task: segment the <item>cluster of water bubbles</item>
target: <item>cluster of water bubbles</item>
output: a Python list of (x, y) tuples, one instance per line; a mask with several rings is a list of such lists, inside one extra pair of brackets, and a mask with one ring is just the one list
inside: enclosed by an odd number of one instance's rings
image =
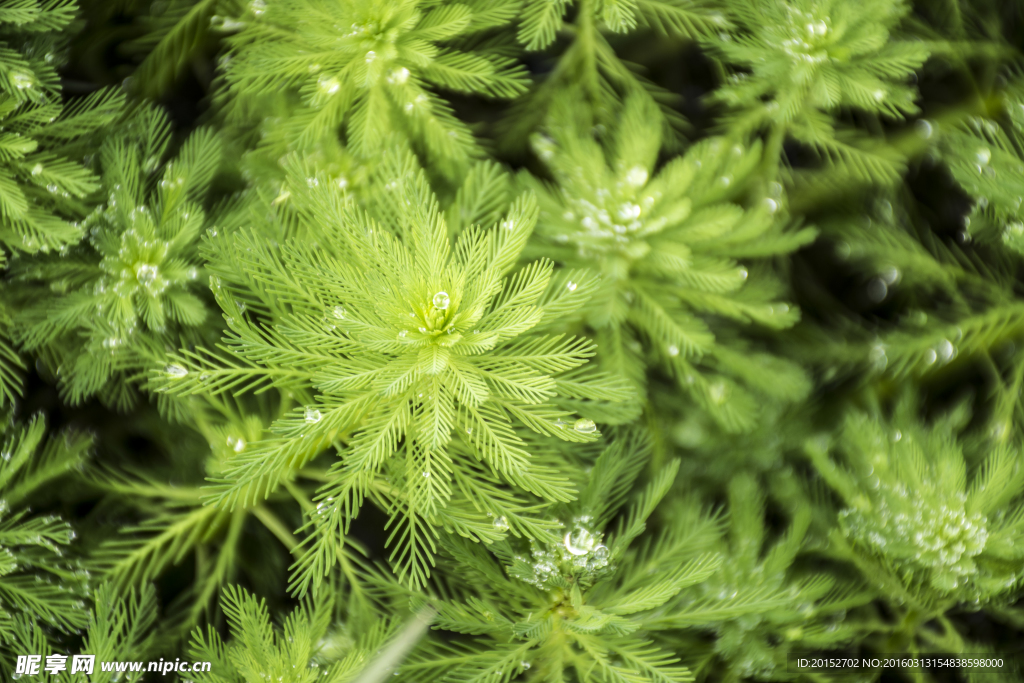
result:
[(544, 545), (532, 541), (530, 556), (520, 555), (515, 558), (531, 567), (532, 575), (518, 577), (527, 583), (543, 589), (550, 589), (554, 580), (561, 577), (569, 577), (584, 578), (591, 582), (610, 571), (611, 551), (602, 543), (604, 534), (593, 527), (594, 519), (588, 515), (582, 515), (574, 518), (570, 524), (565, 526), (558, 542)]
[[(649, 224), (645, 222), (659, 197), (655, 194), (641, 193), (648, 180), (648, 170), (638, 165), (625, 170), (611, 187), (579, 187), (570, 179), (563, 180), (562, 199), (566, 209), (561, 216), (561, 224), (565, 230), (556, 238), (560, 241), (573, 242), (581, 249), (600, 253), (615, 252), (629, 255), (638, 248), (635, 243), (644, 235)], [(545, 138), (537, 137), (534, 142), (542, 159), (549, 143)]]
[(870, 486), (878, 492), (873, 496), (875, 503), (870, 510), (847, 509), (840, 512), (840, 522), (847, 536), (875, 549), (881, 554), (902, 560), (909, 569), (927, 570), (931, 584), (944, 593), (964, 586), (979, 570), (973, 559), (984, 551), (989, 534), (986, 517), (979, 512), (968, 513), (966, 509), (967, 494), (961, 492), (948, 496), (932, 490), (928, 495), (911, 495), (905, 485), (884, 483), (876, 477), (871, 479)]
[(828, 60), (827, 46), (833, 41), (830, 19), (825, 16), (820, 16), (808, 11), (801, 11), (787, 3), (786, 8), (789, 20), (788, 31), (788, 38), (782, 40), (779, 44), (786, 55), (794, 61), (816, 64), (824, 62)]

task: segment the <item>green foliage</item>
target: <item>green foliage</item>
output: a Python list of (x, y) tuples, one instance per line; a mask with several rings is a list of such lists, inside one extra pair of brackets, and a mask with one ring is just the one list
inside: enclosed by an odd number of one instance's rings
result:
[(690, 37), (703, 36), (728, 25), (722, 13), (709, 3), (686, 3), (675, 0), (605, 0), (598, 2), (573, 3), (569, 0), (550, 2), (542, 0), (525, 0), (519, 24), (518, 38), (529, 51), (549, 47), (562, 25), (567, 9), (577, 4), (577, 12), (583, 17), (577, 17), (577, 22), (599, 22), (601, 27), (616, 33), (623, 33), (635, 29), (639, 26), (650, 27), (669, 35)]
[(326, 590), (316, 601), (306, 600), (288, 616), (277, 629), (272, 624), (265, 601), (259, 601), (243, 589), (231, 585), (223, 592), (222, 602), (232, 637), (226, 644), (214, 629), (193, 632), (191, 649), (192, 661), (211, 662), (210, 671), (195, 674), (193, 678), (201, 683), (255, 682), (268, 679), (300, 683), (315, 681), (340, 682), (354, 680), (395, 629), (387, 621), (378, 621), (356, 633), (345, 623), (333, 623), (333, 598)]
[[(312, 555), (299, 565), (302, 591), (332, 566), (335, 546), (368, 495), (383, 500), (397, 526), (396, 564), (415, 586), (425, 580), (439, 526), (490, 541), (489, 522), (471, 500), (500, 494), (464, 482), (480, 460), (497, 478), (545, 501), (563, 501), (572, 498), (565, 481), (543, 458), (532, 457), (516, 423), (529, 432), (573, 442), (588, 442), (599, 436), (593, 419), (575, 417), (569, 408), (607, 413), (599, 402), (623, 400), (630, 394), (613, 380), (580, 370), (594, 350), (588, 341), (542, 331), (585, 302), (590, 287), (577, 287), (569, 275), (555, 276), (551, 261), (538, 261), (510, 274), (536, 220), (536, 203), (528, 194), (517, 199), (493, 228), (469, 227), (452, 246), (440, 209), (412, 156), (395, 150), (386, 156), (376, 181), (382, 199), (374, 215), (361, 208), (335, 183), (308, 181), (308, 229), (319, 231), (325, 241), (268, 248), (255, 233), (245, 231), (211, 242), (211, 261), (225, 279), (214, 276), (214, 290), (228, 319), (230, 362), (196, 352), (180, 354), (154, 379), (160, 391), (187, 394), (279, 388), (316, 394), (271, 426), (273, 435), (245, 450), (226, 469), (214, 496), (221, 505), (248, 504), (268, 495), (285, 476), (333, 445), (341, 456), (329, 472), (312, 525), (318, 537)], [(238, 268), (259, 285), (246, 291), (225, 281)]]
[(69, 633), (85, 626), (88, 617), (83, 600), (88, 593), (85, 571), (80, 560), (67, 556), (67, 548), (76, 535), (69, 523), (54, 515), (33, 514), (27, 504), (33, 496), (75, 467), (80, 467), (91, 444), (90, 439), (80, 434), (69, 433), (47, 440), (45, 420), (39, 415), (25, 425), (5, 424), (0, 432), (0, 602), (0, 649), (16, 652), (9, 644), (15, 635), (27, 629), (55, 629), (60, 632)]
[[(856, 632), (854, 625), (844, 623), (845, 610), (865, 604), (871, 598), (855, 584), (842, 585), (830, 574), (802, 572), (792, 566), (805, 544), (810, 524), (810, 507), (797, 507), (792, 523), (770, 548), (763, 548), (767, 533), (764, 522), (764, 501), (758, 484), (752, 477), (741, 475), (730, 480), (728, 489), (730, 518), (728, 538), (719, 543), (724, 560), (720, 569), (706, 581), (682, 596), (675, 621), (685, 623), (687, 611), (717, 610), (720, 621), (713, 626), (717, 636), (713, 650), (715, 657), (701, 664), (728, 670), (738, 678), (753, 677), (770, 680), (784, 677), (789, 655), (821, 649), (834, 649), (854, 639)], [(771, 606), (770, 610), (751, 614), (749, 606), (758, 602)], [(731, 618), (730, 612), (743, 612), (733, 606), (745, 606), (748, 613)], [(727, 604), (724, 609), (713, 604), (716, 600)]]
[(783, 136), (789, 136), (813, 149), (823, 160), (839, 167), (842, 173), (871, 182), (896, 180), (902, 169), (902, 159), (891, 150), (865, 140), (850, 127), (838, 127), (830, 115), (843, 108), (855, 108), (864, 112), (899, 119), (919, 111), (914, 102), (916, 90), (905, 82), (930, 56), (927, 43), (897, 38), (900, 23), (911, 7), (900, 0), (872, 0), (854, 3), (831, 0), (803, 0), (783, 3), (770, 2), (738, 3), (730, 8), (730, 16), (739, 30), (735, 33), (724, 33), (707, 43), (727, 61), (740, 69), (713, 96), (713, 100), (736, 110), (722, 121), (734, 137), (752, 131), (769, 130), (771, 136), (770, 155), (780, 154)]
[[(99, 186), (93, 174), (73, 158), (89, 149), (80, 140), (113, 120), (124, 103), (123, 95), (107, 89), (66, 106), (61, 99), (57, 68), (63, 61), (76, 8), (73, 0), (21, 0), (0, 8), (0, 269), (6, 265), (8, 250), (31, 253), (65, 248), (80, 239), (83, 232), (75, 219), (83, 213), (82, 199)], [(11, 296), (0, 287), (0, 408), (18, 396), (22, 362), (8, 341), (12, 312), (7, 306)]]
[(506, 98), (522, 93), (526, 86), (525, 70), (504, 54), (499, 43), (470, 43), (471, 36), (509, 22), (516, 4), (506, 1), (438, 4), (421, 0), (390, 2), (384, 0), (331, 2), (323, 0), (291, 0), (269, 3), (259, 16), (229, 41), (234, 49), (225, 75), (234, 93), (249, 97), (276, 94), (282, 87), (297, 90), (303, 105), (288, 118), (289, 140), (307, 147), (332, 134), (343, 123), (348, 147), (356, 154), (368, 157), (380, 153), (388, 136), (396, 131), (411, 141), (442, 171), (455, 177), (478, 152), (471, 131), (433, 89)]
[(161, 354), (165, 341), (198, 338), (192, 330), (205, 321), (208, 312), (197, 286), (200, 270), (197, 239), (208, 224), (201, 202), (220, 161), (220, 145), (212, 131), (196, 131), (183, 146), (174, 160), (161, 165), (171, 139), (167, 116), (155, 108), (144, 108), (122, 128), (121, 134), (107, 138), (100, 150), (104, 188), (110, 196), (81, 223), (89, 238), (63, 253), (22, 260), (13, 267), (16, 277), (39, 284), (23, 290), (22, 296), (46, 300), (46, 306), (26, 308), (18, 318), (16, 336), (23, 348), (47, 354), (58, 377), (64, 368), (76, 368), (63, 377), (61, 387), (70, 402), (76, 403), (107, 388), (102, 398), (124, 408), (136, 401), (135, 375)]
[(927, 428), (912, 420), (906, 408), (889, 424), (875, 416), (850, 413), (839, 436), (846, 467), (839, 468), (817, 447), (808, 450), (823, 478), (836, 490), (845, 506), (839, 513), (839, 530), (834, 531), (835, 542), (894, 598), (935, 613), (962, 602), (984, 603), (1007, 595), (1020, 581), (1020, 541), (1024, 511), (1016, 501), (1024, 484), (1016, 452), (1005, 443), (990, 448), (972, 469), (969, 478), (963, 448), (957, 441), (955, 416)]
[[(547, 542), (510, 540), (492, 544), (490, 550), (453, 536), (444, 543), (453, 576), (463, 577), (457, 590), (463, 599), (430, 599), (438, 612), (435, 628), (482, 637), (449, 645), (428, 644), (400, 672), (410, 680), (441, 680), (439, 669), (450, 669), (444, 679), (456, 681), (487, 680), (510, 681), (521, 672), (535, 680), (588, 680), (682, 682), (693, 678), (673, 653), (653, 646), (647, 631), (658, 628), (656, 619), (647, 619), (685, 588), (708, 578), (719, 566), (722, 559), (703, 551), (718, 532), (713, 518), (680, 514), (662, 531), (657, 543), (634, 543), (662, 498), (671, 488), (679, 463), (664, 467), (630, 504), (616, 526), (611, 525), (644, 463), (651, 445), (636, 436), (617, 439), (598, 456), (578, 502), (563, 509), (558, 529)], [(508, 523), (499, 517), (494, 524), (505, 527)]]
[[(99, 587), (94, 596), (94, 608), (87, 615), (81, 652), (92, 654), (95, 658), (94, 672), (89, 678), (104, 683), (122, 681), (128, 683), (143, 680), (143, 674), (136, 672), (103, 672), (99, 662), (142, 660), (154, 650), (153, 626), (156, 619), (156, 594), (151, 585), (140, 592), (133, 591), (120, 595), (110, 584)], [(20, 624), (11, 649), (17, 653), (49, 653), (53, 650), (47, 643), (46, 633), (37, 625)], [(58, 674), (46, 674), (50, 679), (67, 683), (81, 678), (81, 673), (71, 674), (69, 665)], [(14, 674), (15, 679), (22, 674)]]
[[(1024, 100), (1022, 85), (1018, 80), (1004, 93), (1000, 107), (1004, 120), (1002, 124), (980, 117), (973, 117), (951, 131), (940, 131), (943, 156), (958, 184), (975, 199), (973, 210), (964, 220), (969, 235), (988, 241), (1000, 241), (1018, 253), (1024, 253), (1024, 224), (1021, 220), (1020, 206), (1024, 188), (1020, 184), (1020, 175), (1024, 166), (1021, 160), (1024, 140), (1024, 112), (1021, 107)], [(933, 123), (924, 122), (929, 127), (924, 130), (931, 136)]]
[(569, 97), (560, 100), (545, 136), (534, 137), (534, 150), (554, 174), (558, 186), (549, 188), (528, 176), (527, 182), (539, 191), (541, 211), (535, 253), (547, 254), (568, 268), (592, 268), (602, 276), (596, 294), (585, 312), (585, 323), (595, 334), (602, 366), (627, 378), (642, 391), (648, 363), (663, 366), (707, 413), (731, 430), (750, 429), (754, 423), (756, 393), (787, 402), (806, 396), (808, 381), (796, 365), (733, 342), (732, 349), (716, 341), (720, 334), (735, 336), (726, 326), (719, 333), (707, 321), (712, 317), (781, 330), (798, 322), (798, 309), (776, 299), (782, 284), (766, 269), (749, 270), (738, 258), (764, 258), (791, 251), (813, 239), (813, 229), (787, 230), (785, 222), (774, 219), (778, 204), (771, 197), (749, 211), (734, 202), (761, 155), (761, 145), (746, 147), (715, 138), (700, 142), (654, 175), (654, 166), (661, 145), (656, 107), (639, 95), (626, 99), (619, 125), (600, 141), (591, 136), (591, 122), (575, 110)]
[[(25, 654), (92, 654), (102, 661), (210, 661), (210, 670), (181, 674), (198, 683), (492, 683), (693, 683), (982, 680), (980, 670), (903, 666), (858, 672), (796, 668), (794, 658), (983, 654), (1005, 662), (992, 681), (1021, 679), (1024, 397), (1024, 77), (1024, 15), (994, 0), (257, 0), (0, 0), (0, 554), (0, 670), (13, 677)], [(153, 674), (97, 670), (95, 681), (149, 680)]]
[[(109, 538), (91, 555), (90, 566), (95, 575), (119, 588), (142, 586), (172, 572), (175, 567), (191, 564), (197, 572), (192, 590), (181, 596), (166, 616), (175, 626), (165, 630), (183, 642), (191, 629), (216, 609), (216, 595), (229, 582), (243, 578), (258, 586), (278, 569), (272, 557), (253, 557), (245, 542), (249, 538), (258, 539), (261, 544), (281, 545), (294, 552), (296, 544), (286, 520), (298, 517), (303, 507), (309, 508), (310, 483), (290, 482), (267, 500), (231, 511), (203, 504), (202, 476), (218, 476), (253, 442), (257, 442), (270, 419), (262, 416), (279, 414), (267, 400), (248, 410), (230, 400), (211, 403), (200, 409), (196, 400), (191, 413), (200, 438), (183, 440), (173, 450), (174, 460), (192, 467), (161, 470), (102, 471), (94, 476), (94, 484), (107, 493), (107, 503), (114, 509), (131, 509), (141, 516), (141, 523), (121, 528), (117, 536)], [(351, 567), (352, 551), (347, 548), (340, 561), (348, 574)], [(188, 481), (174, 485), (162, 480), (183, 474)]]

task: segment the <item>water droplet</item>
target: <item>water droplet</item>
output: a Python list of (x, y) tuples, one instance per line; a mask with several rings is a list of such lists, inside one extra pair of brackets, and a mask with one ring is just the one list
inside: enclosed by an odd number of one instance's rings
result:
[(636, 165), (629, 169), (625, 178), (626, 182), (635, 187), (643, 186), (648, 180), (648, 172), (643, 166)]
[(618, 215), (621, 220), (630, 220), (638, 218), (642, 211), (640, 206), (630, 202), (628, 202), (621, 205), (618, 210)]
[(885, 280), (879, 277), (873, 279), (868, 283), (867, 290), (867, 297), (873, 302), (878, 303), (885, 299), (888, 292), (888, 288)]
[(346, 313), (346, 309), (342, 305), (338, 305), (333, 308), (333, 317), (340, 320), (345, 318)]
[(581, 418), (576, 420), (573, 426), (574, 430), (580, 433), (589, 434), (596, 432), (597, 430), (596, 424), (591, 420), (585, 418)]
[(988, 164), (991, 158), (991, 151), (987, 148), (979, 148), (976, 153), (976, 158), (981, 165), (985, 165)]
[(450, 298), (447, 292), (443, 291), (438, 291), (433, 297), (432, 302), (435, 308), (442, 310), (447, 310), (450, 303)]
[(919, 134), (925, 139), (930, 139), (933, 134), (933, 125), (928, 120), (922, 119), (915, 122), (915, 127)]
[(577, 283), (570, 281), (569, 281), (566, 286), (569, 291), (575, 291), (577, 288)]
[(181, 366), (176, 364), (170, 364), (165, 367), (165, 372), (171, 379), (178, 380), (183, 378), (188, 374), (188, 370)]
[(574, 556), (582, 556), (587, 554), (593, 550), (596, 542), (594, 536), (587, 530), (583, 528), (577, 528), (573, 531), (567, 532), (564, 537), (563, 543), (567, 551)]
[(43, 165), (40, 163), (36, 163), (31, 170), (31, 175), (36, 176), (40, 175), (43, 171)]
[(406, 330), (402, 330), (398, 333), (398, 337), (403, 339), (407, 337), (408, 333), (408, 331)]
[(33, 84), (32, 75), (21, 72), (11, 72), (9, 76), (11, 82), (14, 87), (20, 90), (23, 90), (31, 88)]
[(402, 84), (406, 83), (409, 77), (410, 73), (408, 69), (404, 67), (401, 67), (391, 72), (388, 79), (391, 84)]
[(680, 351), (678, 345), (672, 344), (667, 347), (667, 351), (670, 357), (677, 357)]
[(509, 530), (509, 524), (507, 518), (504, 516), (500, 516), (495, 518), (493, 522), (493, 526), (499, 531), (505, 532)]
[(308, 406), (305, 410), (304, 415), (305, 422), (310, 423), (316, 423), (320, 422), (322, 418), (322, 414), (319, 410)]
[(952, 343), (948, 340), (942, 340), (937, 347), (937, 354), (945, 361), (951, 360), (956, 354), (956, 350)]
[(318, 80), (318, 86), (321, 91), (322, 92), (328, 95), (332, 95), (338, 92), (340, 88), (340, 83), (337, 78), (329, 78), (322, 76)]

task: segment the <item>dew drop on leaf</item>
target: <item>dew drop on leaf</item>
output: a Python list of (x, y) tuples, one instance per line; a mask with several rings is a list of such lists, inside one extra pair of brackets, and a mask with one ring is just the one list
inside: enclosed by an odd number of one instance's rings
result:
[(318, 409), (307, 407), (304, 414), (304, 418), (307, 423), (316, 423), (320, 422), (322, 418), (322, 414)]
[(583, 528), (578, 528), (573, 531), (565, 533), (563, 543), (567, 551), (574, 556), (582, 556), (587, 554), (593, 550), (596, 541), (593, 535), (587, 530)]
[(432, 302), (435, 308), (442, 310), (447, 310), (450, 303), (450, 298), (447, 292), (443, 291), (438, 291), (433, 297)]
[(166, 365), (165, 372), (171, 379), (178, 380), (184, 378), (188, 374), (188, 370), (181, 366), (176, 364)]
[(596, 432), (597, 428), (595, 423), (591, 420), (584, 418), (577, 419), (574, 424), (574, 430), (580, 433), (589, 434)]

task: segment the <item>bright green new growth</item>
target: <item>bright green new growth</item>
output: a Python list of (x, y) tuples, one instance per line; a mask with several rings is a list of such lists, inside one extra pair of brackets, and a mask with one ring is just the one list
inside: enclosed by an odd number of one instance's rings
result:
[(188, 332), (203, 322), (208, 312), (199, 294), (198, 236), (208, 226), (201, 202), (220, 161), (220, 147), (212, 131), (197, 130), (184, 145), (174, 160), (161, 165), (170, 141), (169, 119), (161, 111), (147, 107), (125, 125), (122, 134), (109, 137), (100, 150), (103, 185), (110, 196), (81, 223), (88, 237), (72, 249), (13, 266), (17, 277), (41, 283), (30, 295), (46, 301), (47, 306), (28, 309), (17, 320), (17, 338), (22, 348), (46, 353), (70, 402), (76, 403), (105, 389), (102, 398), (124, 408), (132, 405), (137, 398), (132, 379), (163, 354), (164, 339)]
[(401, 133), (446, 174), (455, 178), (478, 153), (470, 128), (454, 116), (450, 106), (434, 92), (434, 88), (508, 99), (524, 92), (527, 83), (524, 69), (505, 54), (500, 41), (470, 42), (472, 36), (507, 23), (515, 11), (515, 4), (506, 0), (440, 4), (423, 0), (287, 0), (267, 4), (253, 21), (231, 41), (235, 51), (226, 73), (233, 92), (246, 95), (273, 95), (283, 87), (297, 90), (304, 106), (286, 122), (290, 141), (306, 148), (331, 135), (343, 124), (349, 150), (366, 158), (380, 152), (390, 134)]
[(540, 332), (585, 303), (590, 289), (577, 274), (554, 275), (551, 261), (538, 261), (511, 273), (536, 220), (536, 202), (527, 194), (515, 200), (499, 223), (488, 229), (468, 227), (453, 245), (438, 205), (411, 154), (394, 151), (385, 158), (377, 187), (382, 197), (376, 219), (335, 185), (309, 178), (307, 229), (319, 231), (314, 242), (271, 246), (246, 231), (212, 243), (212, 260), (223, 273), (239, 268), (256, 282), (258, 299), (240, 307), (224, 283), (213, 283), (231, 329), (226, 343), (237, 360), (225, 365), (195, 352), (175, 358), (157, 378), (159, 390), (180, 394), (278, 387), (310, 394), (310, 401), (273, 425), (271, 437), (241, 452), (220, 477), (215, 496), (220, 505), (257, 501), (325, 448), (336, 447), (341, 457), (331, 468), (314, 518), (315, 559), (303, 559), (301, 586), (330, 568), (337, 535), (344, 534), (365, 497), (383, 498), (396, 526), (396, 563), (415, 585), (425, 579), (439, 526), (488, 541), (494, 532), (475, 498), (507, 495), (480, 489), (466, 478), (479, 460), (496, 478), (550, 502), (570, 499), (570, 488), (540, 457), (532, 456), (521, 430), (573, 442), (589, 442), (599, 436), (593, 419), (577, 417), (565, 407), (602, 412), (601, 401), (626, 399), (630, 394), (613, 380), (583, 371), (594, 346), (585, 340)]
[(807, 379), (795, 365), (764, 352), (719, 343), (710, 316), (779, 330), (798, 321), (798, 310), (776, 299), (783, 287), (768, 271), (756, 270), (752, 274), (739, 258), (761, 258), (789, 252), (814, 239), (812, 229), (790, 230), (774, 216), (779, 204), (769, 197), (748, 211), (734, 202), (760, 158), (761, 145), (746, 147), (720, 139), (704, 140), (654, 174), (661, 139), (656, 106), (638, 94), (627, 99), (617, 127), (599, 140), (592, 135), (590, 122), (574, 108), (572, 96), (559, 100), (546, 133), (534, 138), (534, 151), (554, 174), (558, 186), (547, 186), (527, 176), (527, 182), (539, 192), (541, 211), (534, 254), (546, 254), (569, 268), (594, 268), (602, 277), (583, 319), (595, 333), (602, 366), (627, 378), (642, 392), (649, 364), (666, 367), (687, 393), (730, 430), (751, 429), (756, 411), (753, 391), (786, 401), (801, 399), (808, 390)]

